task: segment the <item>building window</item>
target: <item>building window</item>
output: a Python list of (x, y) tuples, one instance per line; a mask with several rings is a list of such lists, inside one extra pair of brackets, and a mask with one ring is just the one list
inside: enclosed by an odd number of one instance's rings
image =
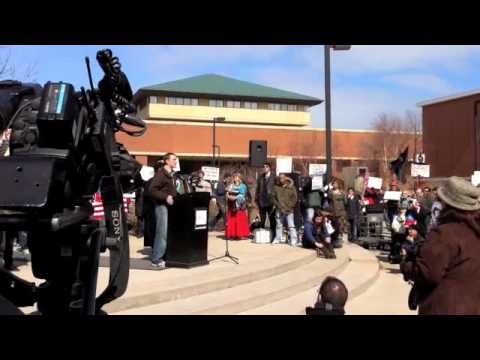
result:
[(225, 105), (229, 108), (240, 108), (240, 101), (233, 101), (229, 100), (228, 102), (227, 100), (227, 105)]
[(198, 106), (198, 99), (189, 98), (175, 97), (166, 97), (166, 104), (173, 105), (185, 105), (190, 106), (190, 105), (194, 106)]
[(257, 109), (258, 107), (258, 103), (256, 102), (244, 102), (244, 108), (251, 109)]
[(288, 107), (288, 111), (297, 111), (297, 105), (295, 105), (289, 104)]
[(158, 98), (155, 96), (150, 96), (149, 98), (149, 102), (150, 104), (154, 104), (158, 103)]
[(281, 110), (281, 104), (279, 104), (270, 103), (268, 104), (268, 108), (269, 110), (273, 110), (277, 111)]
[(288, 105), (286, 104), (281, 104), (280, 109), (281, 107), (281, 111), (288, 111)]
[(210, 99), (209, 102), (209, 106), (214, 107), (221, 107), (225, 106), (223, 104), (223, 100)]

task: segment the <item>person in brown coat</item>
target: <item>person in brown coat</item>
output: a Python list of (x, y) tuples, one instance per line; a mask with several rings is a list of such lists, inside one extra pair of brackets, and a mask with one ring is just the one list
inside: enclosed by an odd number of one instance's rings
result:
[(164, 166), (158, 170), (151, 182), (149, 189), (149, 196), (155, 203), (155, 215), (156, 221), (154, 243), (153, 241), (152, 262), (152, 266), (155, 268), (165, 268), (165, 261), (162, 259), (165, 254), (167, 245), (168, 223), (168, 207), (171, 207), (174, 203), (174, 198), (176, 195), (176, 189), (175, 180), (173, 176), (174, 169), (177, 163), (177, 158), (175, 154), (171, 153), (167, 153), (163, 158)]
[(410, 308), (416, 308), (415, 304), (419, 305), (419, 315), (443, 314), (454, 315), (480, 315), (480, 189), (473, 187), (470, 183), (459, 177), (450, 177), (444, 186), (438, 188), (438, 195), (444, 205), (439, 220), (439, 225), (430, 231), (424, 244), (420, 249), (415, 260), (400, 264), (405, 280), (414, 281), (414, 287), (409, 299)]

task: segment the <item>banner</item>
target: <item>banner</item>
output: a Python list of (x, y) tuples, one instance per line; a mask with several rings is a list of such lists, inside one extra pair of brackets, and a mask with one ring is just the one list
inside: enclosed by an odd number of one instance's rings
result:
[(309, 164), (309, 176), (320, 176), (327, 173), (327, 165), (325, 164)]
[(219, 181), (219, 175), (220, 169), (216, 167), (207, 167), (205, 166), (201, 168), (204, 173), (204, 180), (211, 181)]
[(317, 190), (322, 190), (323, 188), (323, 176), (313, 176), (312, 179), (312, 191)]
[(411, 167), (411, 176), (414, 177), (418, 177), (416, 176), (427, 178), (431, 177), (430, 176), (430, 165), (426, 165), (412, 164)]
[(276, 172), (277, 176), (281, 173), (292, 173), (292, 158), (290, 157), (280, 157), (276, 159)]
[(368, 183), (367, 187), (369, 188), (380, 189), (382, 188), (383, 179), (381, 178), (373, 177), (369, 177), (368, 179)]
[(402, 192), (398, 191), (386, 191), (384, 195), (384, 200), (387, 200), (400, 201)]

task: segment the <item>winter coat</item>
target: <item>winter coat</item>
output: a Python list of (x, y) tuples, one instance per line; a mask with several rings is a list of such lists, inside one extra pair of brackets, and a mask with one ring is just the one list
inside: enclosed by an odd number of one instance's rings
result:
[(279, 185), (275, 185), (272, 192), (272, 201), (274, 206), (278, 210), (283, 214), (287, 214), (292, 213), (297, 203), (297, 194), (293, 180), (287, 178), (287, 183), (285, 186)]
[(346, 211), (348, 219), (359, 219), (361, 215), (362, 211), (361, 207), (360, 198), (358, 195), (354, 195), (352, 199), (351, 199), (347, 195), (346, 204)]
[(337, 217), (344, 216), (346, 215), (345, 210), (346, 198), (345, 194), (341, 191), (337, 193), (332, 190), (332, 191), (329, 192), (328, 196), (335, 216)]
[(166, 200), (169, 194), (173, 197), (176, 195), (176, 187), (175, 180), (172, 174), (168, 173), (166, 169), (161, 167), (157, 172), (153, 178), (149, 188), (149, 196), (154, 200), (157, 205), (165, 205), (167, 204)]
[(260, 208), (265, 208), (273, 206), (272, 197), (272, 192), (275, 185), (275, 175), (271, 172), (269, 177), (267, 180), (265, 174), (263, 174), (259, 177), (257, 181), (257, 185), (255, 195), (255, 201)]
[(420, 249), (415, 261), (402, 264), (401, 270), (405, 277), (414, 281), (418, 288), (419, 294), (419, 314), (480, 315), (480, 224), (461, 215), (450, 212), (440, 220), (439, 226), (431, 230), (424, 244)]

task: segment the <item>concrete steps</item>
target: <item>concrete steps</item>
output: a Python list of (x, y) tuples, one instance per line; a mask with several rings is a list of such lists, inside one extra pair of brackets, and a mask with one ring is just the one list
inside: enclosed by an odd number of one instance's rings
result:
[[(370, 288), (376, 282), (380, 275), (380, 264), (374, 255), (359, 246), (350, 244), (346, 244), (344, 248), (348, 251), (350, 259), (351, 260), (346, 268), (338, 274), (333, 273), (329, 274), (337, 277), (343, 281), (349, 290), (349, 302), (358, 297)], [(241, 315), (304, 315), (306, 306), (312, 306), (315, 302), (318, 294), (317, 292), (321, 281), (319, 281), (308, 289), (285, 299), (246, 311), (239, 313)]]
[(322, 258), (317, 258), (311, 262), (287, 271), (261, 279), (226, 289), (212, 292), (175, 301), (166, 302), (119, 312), (115, 314), (161, 314), (165, 315), (182, 314), (210, 315), (217, 314), (235, 314), (287, 298), (311, 288), (322, 281), (327, 275), (339, 273), (349, 265), (348, 252), (342, 249), (338, 253), (336, 260), (326, 260)]
[[(250, 259), (246, 256), (241, 256), (241, 251), (233, 253), (241, 258), (241, 264), (237, 265), (228, 260), (217, 262), (205, 267), (189, 269), (168, 269), (160, 272), (144, 271), (130, 271), (129, 287), (125, 295), (104, 307), (108, 313), (115, 313), (161, 303), (175, 301), (236, 287), (286, 273), (307, 265), (317, 260), (316, 254), (312, 251), (280, 245), (276, 246), (264, 245), (269, 247), (268, 251), (271, 255), (265, 255), (264, 249), (257, 248), (252, 244), (243, 244), (258, 250), (258, 258)], [(106, 276), (103, 281), (107, 280)]]

